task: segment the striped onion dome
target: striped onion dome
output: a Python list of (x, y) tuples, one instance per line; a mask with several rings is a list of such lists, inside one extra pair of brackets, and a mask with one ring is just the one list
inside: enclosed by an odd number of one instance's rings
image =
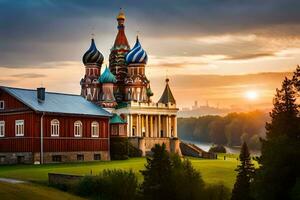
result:
[(134, 46), (127, 54), (125, 58), (127, 63), (129, 64), (132, 63), (142, 63), (146, 64), (148, 59), (147, 54), (143, 49), (139, 41), (138, 37), (137, 36), (136, 42)]
[(88, 64), (96, 64), (101, 66), (103, 62), (104, 58), (102, 54), (96, 47), (94, 39), (91, 39), (91, 45), (90, 47), (84, 55), (82, 59), (82, 60), (85, 65)]
[(105, 70), (99, 78), (98, 81), (101, 83), (116, 83), (116, 79), (114, 75), (111, 73), (110, 69), (106, 66)]

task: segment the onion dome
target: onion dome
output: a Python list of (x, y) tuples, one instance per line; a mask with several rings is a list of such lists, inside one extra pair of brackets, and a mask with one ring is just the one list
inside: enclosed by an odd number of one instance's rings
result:
[(146, 93), (148, 97), (150, 97), (154, 95), (150, 87), (146, 89)]
[(121, 7), (120, 10), (120, 11), (116, 18), (118, 19), (116, 20), (125, 20), (125, 14), (123, 10), (122, 9)]
[(111, 72), (107, 66), (106, 66), (105, 70), (99, 78), (98, 81), (101, 83), (116, 83), (116, 79), (115, 77)]
[(102, 65), (104, 58), (102, 54), (96, 47), (94, 39), (91, 40), (91, 45), (90, 47), (84, 55), (82, 59), (82, 60), (85, 65), (90, 64)]
[(136, 42), (134, 46), (128, 53), (125, 58), (127, 63), (129, 64), (132, 63), (141, 63), (146, 64), (148, 59), (147, 54), (143, 49), (139, 41), (138, 37), (137, 36)]

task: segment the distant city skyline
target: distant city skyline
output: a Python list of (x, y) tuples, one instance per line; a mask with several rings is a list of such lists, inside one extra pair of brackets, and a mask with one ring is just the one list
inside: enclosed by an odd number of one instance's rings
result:
[(279, 87), (284, 76), (289, 76), (299, 62), (300, 58), (300, 14), (298, 10), (300, 2), (295, 0), (253, 1), (248, 2), (207, 0), (193, 1), (152, 1), (140, 3), (136, 1), (96, 1), (92, 0), (82, 1), (33, 0), (15, 1), (0, 0), (0, 7), (0, 63), (0, 85), (35, 88), (43, 84), (47, 91), (54, 91), (80, 94), (79, 80), (84, 72), (84, 68), (81, 59), (83, 54), (89, 46), (91, 34), (94, 34), (97, 47), (104, 55), (103, 71), (108, 61), (108, 55), (117, 30), (116, 16), (121, 6), (126, 14), (126, 34), (132, 48), (137, 32), (145, 50), (149, 56), (146, 73), (150, 80), (154, 95), (153, 100), (158, 100), (164, 88), (166, 75), (170, 78), (170, 86), (180, 108), (191, 107), (196, 99), (202, 103), (207, 101), (212, 105), (231, 110), (270, 109), (276, 87)]

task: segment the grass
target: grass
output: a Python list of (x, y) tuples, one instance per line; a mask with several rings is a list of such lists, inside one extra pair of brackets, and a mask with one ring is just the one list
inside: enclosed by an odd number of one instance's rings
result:
[(0, 199), (6, 200), (21, 200), (19, 199), (26, 200), (28, 199), (33, 200), (57, 200), (61, 199), (72, 200), (83, 200), (82, 198), (72, 195), (68, 193), (57, 190), (56, 189), (40, 185), (30, 183), (14, 184), (8, 183), (4, 183), (0, 182)]
[[(72, 195), (47, 186), (48, 180), (48, 173), (62, 173), (82, 175), (87, 175), (92, 173), (94, 175), (105, 169), (120, 169), (127, 170), (131, 169), (137, 174), (139, 181), (142, 181), (142, 176), (139, 171), (143, 169), (146, 162), (146, 158), (130, 158), (132, 159), (121, 161), (105, 161), (81, 163), (45, 164), (47, 165), (24, 165), (4, 166), (0, 166), (0, 177), (6, 178), (10, 178), (27, 181), (27, 183), (21, 184), (0, 183), (0, 199), (9, 199), (13, 200), (18, 199), (29, 199), (33, 200), (38, 199), (52, 200), (69, 199), (80, 200), (81, 198)], [(235, 181), (236, 173), (234, 170), (238, 164), (237, 155), (231, 154), (219, 154), (218, 159), (214, 160), (191, 158), (189, 158), (195, 168), (200, 171), (204, 181), (208, 184), (222, 183), (229, 188), (232, 189), (233, 185)], [(224, 160), (224, 155), (227, 158)]]
[[(144, 168), (146, 162), (146, 158), (133, 158), (123, 161), (105, 161), (82, 163), (55, 164), (39, 165), (26, 165), (4, 166), (0, 166), (0, 177), (11, 178), (33, 182), (42, 183), (47, 183), (48, 173), (62, 173), (84, 175), (92, 174), (95, 175), (101, 171), (105, 169), (122, 169), (127, 170), (131, 169), (135, 171), (140, 181), (142, 181), (142, 176), (139, 171)], [(234, 170), (238, 163), (236, 159), (236, 155), (230, 155), (226, 154), (226, 160), (224, 160), (224, 156), (222, 153), (217, 160), (198, 159), (194, 158), (189, 158), (196, 169), (200, 171), (205, 182), (209, 184), (217, 183), (221, 182), (228, 187), (232, 188), (235, 181), (236, 174)]]

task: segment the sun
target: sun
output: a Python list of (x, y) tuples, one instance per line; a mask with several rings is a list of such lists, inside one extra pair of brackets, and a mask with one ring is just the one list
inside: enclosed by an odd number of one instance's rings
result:
[(246, 91), (245, 96), (247, 99), (252, 100), (256, 100), (258, 97), (258, 92), (256, 91)]

